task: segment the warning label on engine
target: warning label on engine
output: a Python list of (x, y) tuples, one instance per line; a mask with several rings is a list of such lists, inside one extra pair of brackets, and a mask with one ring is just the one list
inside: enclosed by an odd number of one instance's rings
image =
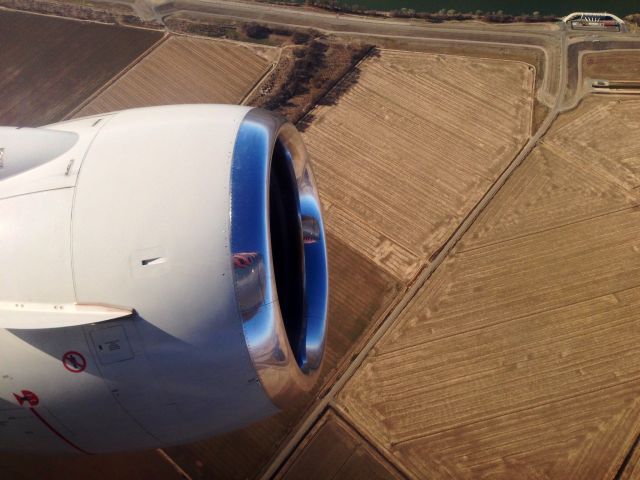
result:
[(86, 360), (84, 356), (78, 352), (74, 351), (68, 351), (63, 355), (62, 360), (64, 367), (69, 371), (73, 373), (79, 373), (83, 372), (87, 368), (87, 364)]
[(134, 354), (124, 329), (121, 325), (111, 327), (103, 328), (91, 332), (91, 337), (101, 364), (106, 365), (127, 360), (134, 358)]

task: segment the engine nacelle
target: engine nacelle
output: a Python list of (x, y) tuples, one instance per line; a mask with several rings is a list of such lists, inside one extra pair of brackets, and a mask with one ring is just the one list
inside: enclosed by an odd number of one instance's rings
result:
[(319, 201), (304, 146), (294, 126), (266, 110), (221, 105), (183, 105), (129, 110), (64, 122), (37, 129), (0, 127), (0, 450), (13, 451), (95, 453), (149, 448), (184, 443), (238, 428), (287, 408), (312, 388), (321, 364), (325, 342), (328, 282), (324, 233)]

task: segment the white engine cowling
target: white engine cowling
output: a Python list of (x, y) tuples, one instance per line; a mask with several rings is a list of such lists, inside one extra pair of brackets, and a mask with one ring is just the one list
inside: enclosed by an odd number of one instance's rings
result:
[(13, 451), (96, 453), (158, 447), (188, 442), (243, 426), (288, 407), (313, 387), (321, 363), (325, 342), (328, 285), (325, 243), (320, 205), (304, 146), (294, 126), (265, 110), (223, 105), (183, 105), (129, 110), (55, 124), (36, 129), (0, 128), (0, 450)]

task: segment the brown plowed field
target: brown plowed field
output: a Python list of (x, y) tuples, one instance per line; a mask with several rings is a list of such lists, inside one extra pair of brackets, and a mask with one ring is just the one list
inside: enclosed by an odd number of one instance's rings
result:
[(331, 372), (362, 339), (365, 332), (382, 318), (422, 266), (426, 264), (520, 149), (529, 136), (534, 78), (534, 71), (524, 63), (420, 53), (384, 50), (364, 61), (345, 83), (350, 86), (337, 100), (336, 105), (321, 105), (313, 111), (313, 121), (303, 135), (311, 156), (325, 211), (325, 223), (329, 240), (330, 280), (331, 287), (326, 372)]
[(74, 115), (83, 116), (136, 107), (184, 103), (239, 103), (265, 72), (277, 54), (277, 49), (264, 47), (252, 47), (233, 42), (180, 36), (172, 36)]
[(371, 259), (381, 269), (399, 280), (408, 281), (442, 244), (527, 140), (530, 129), (534, 72), (531, 67), (523, 63), (395, 51), (383, 51), (378, 57), (369, 59), (361, 66), (357, 84), (341, 98), (336, 107), (320, 106), (314, 112), (314, 121), (304, 135), (314, 165), (325, 207), (329, 231), (353, 248)]
[(381, 319), (418, 271), (439, 248), (499, 174), (515, 156), (529, 136), (534, 73), (528, 65), (516, 62), (384, 50), (364, 61), (346, 84), (351, 86), (338, 99), (336, 104), (319, 106), (313, 113), (313, 121), (303, 135), (311, 156), (323, 202), (329, 247), (331, 283), (326, 373), (331, 372), (362, 339), (364, 333)]
[(1, 67), (0, 84), (0, 125), (38, 126), (59, 120), (149, 48), (163, 36), (160, 32), (70, 20), (2, 10), (0, 14), (0, 63)]
[(306, 437), (304, 441), (285, 467), (275, 478), (279, 480), (288, 480), (305, 479), (314, 480), (332, 479), (391, 480), (405, 478), (390, 465), (361, 437), (351, 428), (330, 410), (318, 423)]
[(162, 458), (156, 451), (148, 451), (117, 454), (77, 456), (69, 455), (40, 455), (9, 453), (0, 453), (0, 479), (5, 480), (110, 480), (128, 480), (132, 479), (147, 480), (184, 480), (184, 477), (179, 474), (172, 465)]
[(339, 396), (340, 408), (373, 442), (420, 478), (613, 478), (637, 435), (640, 410), (640, 336), (637, 315), (640, 304), (640, 190), (640, 145), (636, 137), (640, 122), (640, 100), (590, 97), (572, 112), (560, 118), (535, 151), (511, 177), (452, 252), (382, 338)]
[(609, 51), (585, 54), (582, 59), (582, 72), (584, 77), (595, 79), (618, 80), (636, 81), (640, 80), (640, 50), (631, 50), (629, 51)]

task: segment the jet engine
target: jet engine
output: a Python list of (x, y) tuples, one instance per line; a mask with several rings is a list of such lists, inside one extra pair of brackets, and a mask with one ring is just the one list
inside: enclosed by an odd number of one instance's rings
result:
[(181, 444), (245, 426), (294, 404), (313, 387), (322, 359), (325, 342), (328, 282), (324, 233), (320, 205), (306, 150), (295, 127), (280, 117), (261, 109), (221, 105), (181, 105), (128, 110), (63, 122), (39, 128), (0, 128), (0, 451), (101, 453)]

